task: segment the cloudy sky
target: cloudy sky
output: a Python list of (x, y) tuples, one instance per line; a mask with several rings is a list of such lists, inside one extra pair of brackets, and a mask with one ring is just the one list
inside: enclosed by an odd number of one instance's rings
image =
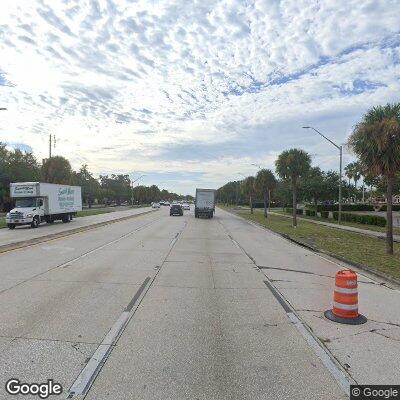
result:
[[(57, 141), (54, 153), (68, 157), (75, 168), (86, 162), (95, 174), (115, 172), (146, 175), (142, 182), (181, 192), (192, 192), (195, 187), (217, 187), (229, 180), (241, 179), (239, 173), (254, 174), (258, 169), (252, 163), (273, 168), (275, 158), (282, 150), (293, 147), (303, 148), (312, 154), (314, 164), (324, 169), (337, 168), (338, 160), (333, 147), (302, 126), (311, 124), (339, 143), (344, 143), (352, 127), (370, 106), (400, 100), (400, 1), (396, 0), (229, 0), (163, 0), (1, 0), (0, 25), (0, 107), (7, 107), (8, 111), (0, 111), (0, 140), (12, 147), (32, 150), (40, 160), (48, 155), (48, 134), (55, 134)], [(351, 154), (346, 154), (345, 161), (351, 160)]]

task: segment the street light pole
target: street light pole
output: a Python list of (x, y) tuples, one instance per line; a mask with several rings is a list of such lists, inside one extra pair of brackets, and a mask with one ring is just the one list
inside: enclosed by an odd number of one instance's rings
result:
[(4, 107), (0, 107), (0, 111), (5, 111), (8, 109)]
[(338, 145), (331, 140), (316, 129), (314, 127), (308, 126), (304, 126), (303, 129), (311, 129), (313, 130), (329, 142), (339, 150), (340, 158), (339, 179), (339, 195), (338, 220), (338, 224), (341, 224), (342, 210), (342, 172), (343, 160), (342, 162), (343, 156), (343, 147), (342, 145)]

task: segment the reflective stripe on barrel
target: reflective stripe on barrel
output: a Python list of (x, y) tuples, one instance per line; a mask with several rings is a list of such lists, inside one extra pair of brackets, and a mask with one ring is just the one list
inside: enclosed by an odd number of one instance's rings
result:
[(336, 285), (335, 284), (334, 299), (332, 313), (338, 317), (345, 318), (356, 318), (358, 315), (358, 297), (357, 280), (357, 276), (355, 272), (351, 270), (343, 270), (337, 272), (335, 281)]

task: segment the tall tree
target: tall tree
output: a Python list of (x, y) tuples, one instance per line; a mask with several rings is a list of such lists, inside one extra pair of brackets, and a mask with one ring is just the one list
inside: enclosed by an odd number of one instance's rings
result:
[(260, 169), (256, 176), (255, 183), (257, 189), (263, 194), (264, 204), (264, 217), (267, 218), (267, 199), (270, 203), (270, 198), (269, 194), (276, 186), (277, 182), (275, 177), (272, 171), (268, 169)]
[(387, 213), (386, 244), (388, 254), (393, 254), (393, 219), (392, 212), (393, 188), (395, 183), (396, 175), (400, 170), (400, 103), (374, 107), (367, 112), (363, 117), (360, 123), (356, 125), (349, 139), (349, 145), (357, 156), (363, 168), (369, 176), (374, 177), (382, 176), (385, 180), (386, 184)]
[(311, 158), (308, 153), (300, 149), (292, 149), (281, 152), (276, 161), (276, 169), (277, 173), (282, 179), (290, 181), (292, 188), (293, 210), (293, 226), (297, 227), (297, 191), (300, 178), (306, 175), (309, 171), (311, 167)]
[(253, 176), (249, 176), (242, 181), (242, 185), (244, 193), (248, 197), (249, 201), (251, 214), (253, 214), (253, 198), (255, 190), (255, 179)]
[(90, 209), (95, 198), (99, 199), (100, 195), (100, 184), (98, 180), (93, 177), (92, 173), (88, 170), (88, 166), (85, 164), (80, 167), (79, 172), (73, 172), (73, 176), (72, 183), (75, 185), (81, 186), (82, 192), (82, 197), (84, 202), (88, 204)]
[(348, 179), (349, 186), (351, 184), (351, 180), (355, 179), (354, 178), (354, 167), (353, 163), (349, 163), (349, 164), (345, 166), (344, 171), (345, 169), (345, 174)]
[(72, 179), (72, 169), (69, 161), (65, 158), (61, 156), (57, 156), (46, 159), (43, 163), (41, 170), (41, 178), (43, 182), (61, 184), (70, 184)]
[(9, 196), (9, 184), (12, 182), (27, 182), (38, 181), (40, 176), (40, 167), (36, 159), (31, 153), (22, 151), (18, 149), (7, 149), (6, 144), (0, 142), (0, 209), (9, 209), (11, 206), (11, 200)]

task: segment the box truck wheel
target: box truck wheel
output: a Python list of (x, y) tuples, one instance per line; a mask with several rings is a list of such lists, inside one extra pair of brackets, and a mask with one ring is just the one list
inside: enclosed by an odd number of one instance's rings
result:
[(12, 230), (15, 229), (16, 225), (14, 224), (7, 224), (8, 228)]
[(63, 223), (67, 223), (71, 221), (70, 220), (69, 214), (64, 214), (62, 217), (62, 221)]
[(33, 220), (31, 224), (31, 228), (38, 228), (40, 221), (39, 222), (39, 217), (37, 216), (36, 215), (33, 219)]

